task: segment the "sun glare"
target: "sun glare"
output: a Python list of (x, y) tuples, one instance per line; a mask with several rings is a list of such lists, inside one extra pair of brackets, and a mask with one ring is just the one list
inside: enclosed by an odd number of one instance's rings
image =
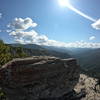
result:
[(59, 0), (59, 4), (64, 7), (66, 7), (70, 5), (68, 0)]

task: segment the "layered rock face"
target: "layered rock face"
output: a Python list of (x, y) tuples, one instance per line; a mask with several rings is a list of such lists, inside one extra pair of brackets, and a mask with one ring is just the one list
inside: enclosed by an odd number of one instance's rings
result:
[(36, 57), (21, 59), (16, 59), (12, 61), (11, 61), (5, 65), (0, 69), (0, 84), (3, 90), (6, 94), (9, 100), (44, 100), (50, 98), (59, 98), (67, 94), (71, 91), (73, 90), (79, 79), (80, 73), (80, 68), (78, 64), (77, 66), (77, 62), (76, 59), (71, 58), (69, 59), (61, 59), (53, 57), (41, 56), (37, 57)]

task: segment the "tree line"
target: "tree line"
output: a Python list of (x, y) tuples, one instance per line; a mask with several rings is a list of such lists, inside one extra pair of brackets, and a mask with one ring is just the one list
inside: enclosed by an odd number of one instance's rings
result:
[(28, 54), (23, 51), (25, 50), (21, 47), (13, 47), (8, 45), (3, 42), (3, 40), (0, 40), (0, 66), (4, 65), (6, 63), (14, 58), (19, 58), (28, 57)]

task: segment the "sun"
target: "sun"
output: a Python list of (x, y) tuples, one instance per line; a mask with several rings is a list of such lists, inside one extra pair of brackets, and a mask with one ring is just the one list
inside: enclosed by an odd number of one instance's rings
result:
[(59, 4), (64, 7), (66, 7), (70, 5), (68, 0), (59, 0)]

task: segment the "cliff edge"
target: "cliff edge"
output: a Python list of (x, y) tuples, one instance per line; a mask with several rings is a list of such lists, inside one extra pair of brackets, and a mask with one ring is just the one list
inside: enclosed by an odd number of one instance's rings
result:
[[(9, 62), (3, 66), (2, 67), (0, 70), (0, 86), (5, 93), (7, 97), (7, 100), (99, 100), (98, 97), (99, 99), (100, 94), (99, 85), (98, 86), (96, 82), (99, 80), (93, 80), (84, 75), (80, 74), (80, 67), (77, 63), (77, 60), (73, 58), (66, 59), (62, 59), (54, 57), (42, 56), (34, 56), (34, 57), (22, 59), (15, 59)], [(89, 95), (89, 92), (90, 90), (92, 94), (98, 92), (98, 96), (96, 97), (97, 99), (87, 99), (87, 98), (92, 95)], [(91, 86), (89, 84), (88, 86), (86, 85), (91, 83)], [(93, 88), (94, 91), (91, 91), (92, 88)], [(92, 87), (93, 85), (95, 88)]]

